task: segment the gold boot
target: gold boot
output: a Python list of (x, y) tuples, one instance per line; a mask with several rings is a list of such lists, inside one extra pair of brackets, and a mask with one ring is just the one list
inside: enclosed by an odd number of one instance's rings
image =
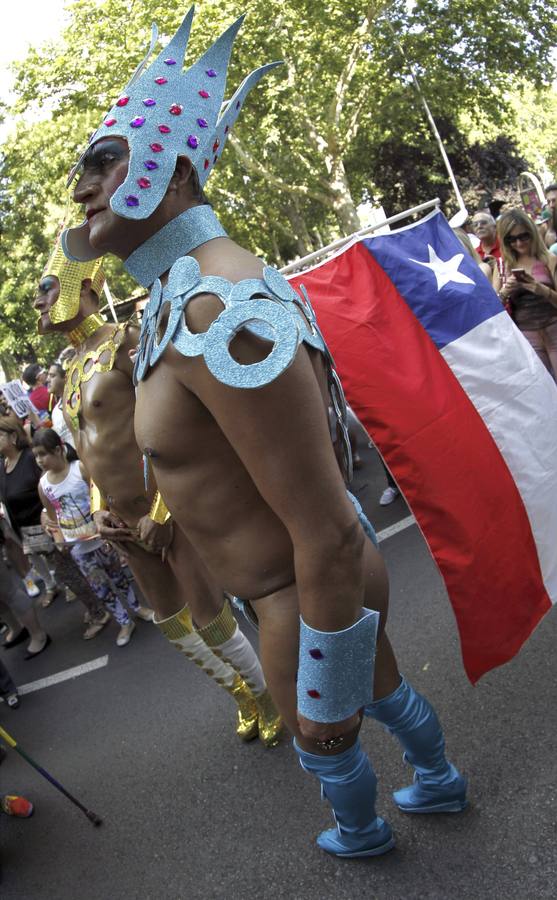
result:
[(255, 702), (259, 718), (258, 725), (259, 737), (266, 747), (272, 747), (277, 745), (279, 741), (279, 736), (282, 726), (282, 720), (275, 706), (268, 690), (265, 690), (263, 694), (255, 696)]
[(236, 673), (233, 684), (224, 688), (229, 692), (236, 702), (238, 706), (238, 711), (237, 715), (238, 723), (236, 731), (241, 740), (246, 742), (254, 739), (258, 733), (258, 707), (255, 699), (252, 693), (242, 678)]

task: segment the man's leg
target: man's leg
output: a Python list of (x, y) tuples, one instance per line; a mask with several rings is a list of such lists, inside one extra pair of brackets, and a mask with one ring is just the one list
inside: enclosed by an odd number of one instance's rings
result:
[(369, 759), (361, 748), (358, 738), (359, 728), (344, 736), (342, 747), (331, 751), (325, 751), (317, 743), (302, 736), (297, 721), (296, 677), (298, 668), (299, 609), (295, 587), (291, 586), (270, 596), (251, 602), (259, 620), (261, 660), (271, 693), (284, 720), (294, 737), (294, 745), (303, 769), (317, 777), (321, 786), (322, 796), (330, 802), (337, 827), (322, 832), (316, 841), (321, 848), (336, 855), (349, 857), (378, 855), (386, 852), (394, 846), (394, 840), (390, 826), (377, 815), (375, 808), (377, 780)]
[[(188, 541), (178, 555), (174, 540), (165, 563), (159, 555), (148, 552), (138, 545), (127, 541), (123, 547), (130, 568), (140, 588), (154, 611), (154, 623), (168, 641), (188, 659), (198, 666), (234, 699), (238, 707), (237, 720), (237, 733), (241, 740), (249, 740), (257, 735), (258, 719), (258, 709), (253, 695), (244, 680), (231, 665), (218, 657), (196, 632), (190, 610), (190, 603), (193, 599), (197, 615), (208, 622), (215, 618), (221, 610), (223, 603), (222, 591), (216, 593), (208, 588), (195, 566)], [(181, 577), (177, 578), (177, 571), (181, 573)]]
[(398, 739), (404, 751), (404, 757), (415, 769), (414, 783), (410, 786), (394, 792), (394, 800), (402, 811), (415, 813), (460, 812), (465, 808), (467, 781), (446, 758), (444, 735), (436, 712), (426, 698), (416, 692), (412, 686), (398, 672), (398, 666), (387, 635), (384, 631), (378, 641), (376, 660), (376, 674), (374, 688), (374, 701), (365, 708), (365, 714), (384, 725), (389, 732)]
[(239, 726), (243, 740), (249, 740), (258, 736), (266, 746), (276, 745), (282, 723), (267, 688), (262, 668), (254, 648), (238, 626), (229, 602), (224, 596), (222, 589), (211, 576), (203, 562), (180, 529), (175, 528), (174, 539), (167, 559), (178, 582), (187, 587), (187, 601), (198, 635), (217, 657), (230, 665), (240, 676), (255, 697), (256, 710)]

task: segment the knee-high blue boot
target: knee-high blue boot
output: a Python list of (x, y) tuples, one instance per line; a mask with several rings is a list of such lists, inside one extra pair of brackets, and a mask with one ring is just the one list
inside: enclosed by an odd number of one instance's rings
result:
[(337, 827), (322, 832), (317, 839), (318, 845), (327, 852), (344, 857), (361, 857), (379, 855), (391, 849), (395, 843), (390, 826), (376, 815), (375, 806), (377, 780), (369, 760), (362, 750), (359, 741), (343, 753), (331, 756), (322, 756), (305, 752), (294, 740), (294, 745), (303, 769), (317, 776), (321, 784), (322, 796), (328, 800), (332, 808)]
[(422, 813), (441, 812), (460, 812), (465, 808), (467, 781), (446, 758), (444, 736), (436, 713), (427, 700), (419, 694), (402, 678), (400, 686), (390, 695), (365, 707), (365, 715), (375, 719), (384, 725), (390, 733), (397, 737), (404, 749), (404, 758), (415, 768), (414, 783), (410, 786), (394, 792), (393, 797), (400, 809), (406, 812)]

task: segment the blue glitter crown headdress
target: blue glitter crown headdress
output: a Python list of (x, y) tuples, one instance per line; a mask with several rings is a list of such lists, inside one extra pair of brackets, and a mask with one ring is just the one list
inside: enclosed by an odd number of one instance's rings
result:
[[(128, 141), (130, 158), (127, 178), (110, 199), (111, 208), (118, 215), (128, 219), (145, 219), (154, 212), (163, 198), (175, 169), (178, 155), (188, 156), (196, 168), (201, 186), (205, 183), (219, 157), (248, 92), (266, 73), (281, 63), (274, 62), (255, 69), (247, 76), (222, 109), (227, 71), (233, 44), (245, 16), (236, 20), (190, 68), (184, 71), (183, 66), (195, 8), (192, 6), (169, 44), (147, 65), (159, 33), (154, 25), (149, 50), (135, 71), (129, 83), (89, 142), (89, 147), (103, 137), (122, 137)], [(70, 257), (83, 260), (96, 257), (97, 253), (89, 244), (87, 224), (64, 233), (64, 248)], [(81, 165), (86, 150), (69, 176), (69, 184)]]

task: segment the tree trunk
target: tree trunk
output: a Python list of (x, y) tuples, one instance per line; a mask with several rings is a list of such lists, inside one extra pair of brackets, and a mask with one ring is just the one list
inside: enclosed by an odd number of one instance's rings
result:
[(300, 257), (304, 257), (310, 253), (315, 249), (304, 218), (300, 211), (296, 201), (291, 201), (286, 208), (286, 214), (292, 226), (293, 232), (293, 236), (295, 240), (298, 253)]
[(330, 180), (332, 196), (332, 207), (344, 237), (359, 230), (362, 226), (350, 190), (343, 161), (339, 158), (332, 167)]

